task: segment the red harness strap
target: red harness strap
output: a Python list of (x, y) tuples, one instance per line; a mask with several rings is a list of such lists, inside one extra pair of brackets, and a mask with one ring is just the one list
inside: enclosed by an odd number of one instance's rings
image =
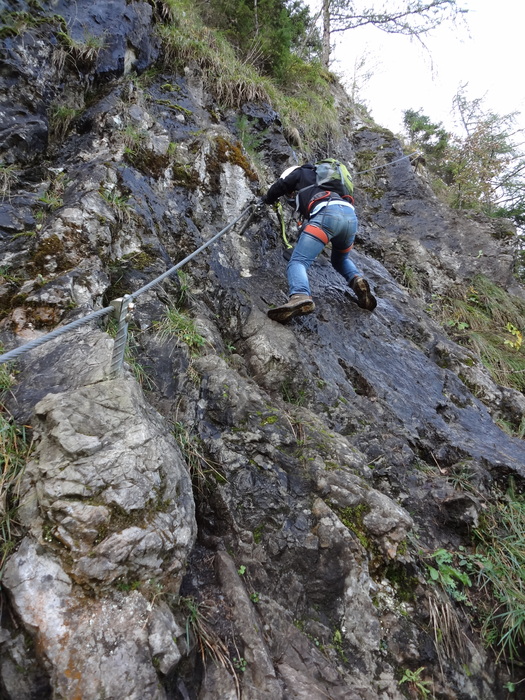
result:
[(326, 245), (329, 241), (329, 239), (325, 232), (320, 228), (311, 224), (307, 224), (303, 229), (304, 232), (309, 234), (313, 236), (321, 241)]
[(337, 249), (336, 248), (337, 252), (343, 253), (347, 253), (352, 249), (354, 244), (351, 245), (351, 246), (345, 249)]

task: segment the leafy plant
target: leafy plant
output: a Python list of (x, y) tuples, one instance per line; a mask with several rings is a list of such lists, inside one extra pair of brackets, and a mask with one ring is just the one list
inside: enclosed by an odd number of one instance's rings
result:
[(247, 661), (242, 657), (234, 657), (233, 659), (233, 663), (236, 669), (243, 673), (246, 671), (247, 665)]
[(466, 573), (453, 566), (454, 560), (454, 554), (444, 549), (437, 549), (431, 556), (437, 566), (427, 564), (430, 580), (438, 584), (457, 601), (467, 601), (466, 597), (464, 593), (458, 589), (458, 584), (469, 587), (472, 585), (470, 578)]
[(467, 322), (456, 320), (458, 319), (454, 319), (452, 320), (447, 321), (445, 325), (451, 328), (455, 328), (460, 331), (465, 330), (470, 326)]
[(407, 683), (410, 688), (419, 696), (425, 698), (429, 697), (431, 691), (429, 686), (432, 685), (431, 681), (426, 680), (422, 680), (421, 675), (425, 668), (426, 667), (421, 667), (414, 671), (409, 669), (405, 669), (402, 677), (397, 684), (401, 685)]
[(504, 341), (505, 345), (508, 345), (519, 352), (523, 342), (523, 335), (521, 331), (509, 322), (506, 325), (506, 330), (514, 336), (514, 340), (510, 340), (506, 339)]

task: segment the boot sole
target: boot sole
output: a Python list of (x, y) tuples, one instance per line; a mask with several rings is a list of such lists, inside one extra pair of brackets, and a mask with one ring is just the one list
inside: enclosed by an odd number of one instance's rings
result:
[(292, 307), (279, 307), (267, 310), (267, 314), (270, 319), (278, 322), (283, 323), (298, 315), (306, 315), (313, 312), (315, 308), (314, 302), (306, 300)]
[(365, 279), (361, 279), (356, 285), (355, 293), (357, 298), (357, 303), (359, 307), (370, 311), (374, 310), (377, 306), (377, 302), (376, 298), (372, 294), (368, 283)]

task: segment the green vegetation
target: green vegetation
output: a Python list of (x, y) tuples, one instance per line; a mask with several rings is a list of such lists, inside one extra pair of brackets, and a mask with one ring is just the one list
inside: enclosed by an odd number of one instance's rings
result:
[(200, 349), (205, 345), (206, 340), (198, 331), (194, 320), (184, 312), (175, 308), (167, 308), (165, 319), (156, 324), (156, 331), (160, 339), (164, 340), (174, 338), (180, 343), (187, 345), (191, 354), (197, 354)]
[(26, 426), (17, 426), (4, 404), (4, 397), (15, 381), (14, 363), (5, 363), (0, 365), (0, 535), (0, 581), (6, 559), (13, 550), (17, 539), (21, 533), (16, 517), (19, 493), (20, 483), (25, 465), (31, 450), (31, 443)]
[(399, 685), (406, 683), (410, 689), (418, 697), (425, 698), (430, 697), (432, 682), (421, 678), (421, 675), (425, 669), (425, 667), (421, 667), (414, 671), (405, 668), (402, 678), (399, 681)]
[(105, 46), (105, 38), (92, 35), (88, 33), (85, 34), (82, 41), (73, 39), (67, 31), (60, 31), (58, 35), (60, 46), (55, 55), (55, 63), (59, 69), (62, 69), (67, 61), (71, 62), (73, 66), (79, 69), (86, 69), (91, 67), (95, 62), (101, 49)]
[(340, 507), (334, 504), (330, 504), (331, 507), (345, 526), (354, 533), (361, 544), (367, 551), (371, 551), (373, 547), (363, 521), (365, 516), (370, 512), (370, 507), (365, 503), (361, 503), (354, 506)]
[(308, 400), (308, 391), (306, 387), (306, 383), (302, 385), (292, 379), (286, 379), (282, 384), (280, 389), (282, 398), (286, 402), (300, 407), (305, 405)]
[(235, 680), (237, 696), (241, 697), (240, 687), (238, 682), (236, 670), (244, 671), (246, 662), (240, 664), (242, 657), (234, 657), (232, 662), (227, 646), (214, 629), (206, 613), (206, 608), (205, 604), (197, 602), (194, 598), (188, 597), (180, 599), (180, 605), (187, 610), (186, 623), (186, 642), (189, 650), (195, 644), (199, 650), (204, 666), (208, 655), (218, 664), (227, 670)]
[[(482, 275), (477, 275), (469, 287), (458, 292), (455, 297), (450, 296), (442, 299), (438, 311), (433, 304), (428, 310), (444, 325), (455, 340), (473, 350), (498, 384), (516, 389), (523, 392), (525, 388), (525, 348), (522, 341), (525, 313), (525, 303), (519, 298), (511, 295)], [(522, 426), (514, 426), (517, 431), (522, 430)]]
[(470, 566), (472, 576), (476, 575), (478, 589), (491, 591), (491, 596), (482, 607), (483, 624), (482, 632), (488, 644), (494, 647), (514, 662), (522, 662), (525, 645), (525, 497), (512, 487), (501, 501), (487, 503), (482, 523), (474, 532), (476, 547), (474, 555), (465, 555), (465, 566)]
[(40, 16), (35, 12), (14, 11), (10, 12), (2, 11), (0, 17), (1, 21), (0, 28), (0, 40), (7, 37), (18, 36), (29, 30), (37, 28), (42, 25), (51, 23), (56, 24), (65, 32), (66, 26), (65, 20), (59, 15), (47, 16)]
[(465, 602), (467, 598), (464, 592), (458, 588), (458, 584), (470, 587), (472, 584), (468, 575), (464, 572), (453, 566), (454, 559), (454, 555), (450, 552), (444, 549), (438, 549), (432, 555), (433, 563), (435, 566), (427, 564), (430, 580), (438, 584), (453, 598), (458, 601)]
[[(247, 4), (230, 3), (218, 0), (201, 7), (202, 16), (190, 0), (170, 0), (163, 3), (165, 10), (161, 15), (164, 23), (157, 27), (163, 44), (163, 58), (166, 68), (180, 70), (190, 61), (196, 62), (200, 69), (206, 86), (221, 106), (236, 108), (249, 101), (270, 103), (281, 116), (285, 132), (297, 135), (307, 150), (312, 151), (340, 132), (339, 118), (330, 90), (335, 78), (317, 62), (306, 63), (295, 50), (306, 38), (304, 33), (308, 20), (308, 10), (299, 4), (292, 7), (278, 0), (267, 3), (263, 22), (255, 17), (256, 9)], [(258, 26), (255, 43), (251, 39), (252, 34), (243, 34), (238, 26), (247, 22)], [(222, 22), (227, 22), (229, 29), (221, 31)], [(251, 49), (242, 45), (249, 38)], [(234, 21), (228, 19), (231, 13)]]
[(14, 165), (8, 165), (0, 162), (0, 200), (9, 199), (10, 195), (11, 187), (19, 180)]
[(116, 218), (119, 223), (127, 223), (130, 221), (132, 209), (128, 201), (128, 197), (119, 193), (116, 187), (111, 187), (107, 186), (101, 186), (99, 192), (103, 199), (111, 206), (115, 213)]
[(225, 478), (219, 469), (217, 464), (204, 455), (204, 451), (201, 439), (181, 422), (175, 422), (173, 425), (173, 434), (180, 449), (184, 457), (194, 484), (201, 492), (209, 481), (210, 477), (215, 481), (219, 483), (225, 483)]
[[(522, 664), (525, 647), (525, 550), (523, 546), (525, 531), (525, 496), (517, 492), (512, 484), (505, 494), (495, 492), (489, 499), (476, 491), (477, 496), (482, 502), (483, 508), (479, 524), (472, 532), (472, 543), (470, 547), (460, 546), (457, 551), (439, 549), (429, 556), (424, 557), (429, 582), (445, 591), (454, 602), (463, 604), (475, 628), (479, 629), (486, 646), (515, 666)], [(457, 620), (450, 605), (441, 598), (429, 598), (431, 620), (438, 652), (443, 645), (449, 657), (464, 644)]]
[(46, 205), (46, 209), (51, 212), (59, 208), (63, 205), (63, 197), (67, 182), (67, 176), (65, 172), (61, 171), (56, 173), (50, 180), (46, 191), (39, 197), (38, 201)]
[(454, 97), (454, 114), (461, 133), (455, 134), (447, 132), (441, 123), (434, 123), (420, 111), (408, 110), (404, 111), (404, 125), (412, 147), (420, 148), (424, 154), (427, 167), (432, 178), (434, 190), (452, 207), (483, 212), (489, 216), (511, 218), (519, 227), (525, 223), (525, 182), (522, 175), (525, 164), (525, 154), (522, 149), (522, 131), (515, 128), (516, 113), (501, 115), (485, 110), (482, 99), (468, 100), (464, 85)]
[(49, 135), (50, 141), (57, 143), (63, 141), (67, 134), (74, 119), (79, 113), (78, 109), (64, 105), (54, 105), (50, 108), (49, 123)]

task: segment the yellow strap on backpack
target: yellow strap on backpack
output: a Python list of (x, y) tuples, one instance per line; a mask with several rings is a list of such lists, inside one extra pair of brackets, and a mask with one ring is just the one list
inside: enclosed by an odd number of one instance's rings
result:
[(289, 249), (294, 248), (289, 242), (286, 235), (286, 225), (284, 219), (282, 203), (278, 201), (274, 203), (274, 208), (278, 217), (280, 223), (282, 236), (285, 246)]

